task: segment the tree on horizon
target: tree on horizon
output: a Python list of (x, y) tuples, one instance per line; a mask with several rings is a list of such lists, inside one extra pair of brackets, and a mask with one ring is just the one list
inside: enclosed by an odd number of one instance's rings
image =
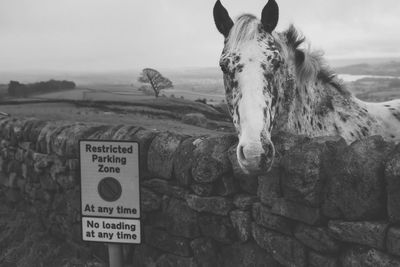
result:
[(161, 73), (154, 69), (149, 68), (145, 68), (144, 70), (143, 68), (141, 75), (138, 79), (138, 81), (142, 83), (146, 83), (150, 84), (154, 92), (155, 98), (159, 97), (160, 91), (164, 89), (172, 88), (174, 86), (173, 85), (172, 81), (162, 75)]

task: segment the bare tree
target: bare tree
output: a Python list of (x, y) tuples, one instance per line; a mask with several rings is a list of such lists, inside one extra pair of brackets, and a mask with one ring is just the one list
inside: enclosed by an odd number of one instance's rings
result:
[(161, 75), (157, 70), (149, 68), (145, 68), (144, 70), (143, 68), (141, 75), (138, 79), (139, 82), (145, 83), (149, 83), (154, 91), (155, 96), (158, 97), (162, 89), (172, 88), (173, 87), (173, 83), (167, 78)]

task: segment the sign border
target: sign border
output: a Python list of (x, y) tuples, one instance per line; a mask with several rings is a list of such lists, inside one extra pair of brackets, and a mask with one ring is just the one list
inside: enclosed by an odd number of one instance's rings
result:
[[(86, 240), (83, 239), (83, 225), (82, 219), (81, 221), (81, 240), (84, 242), (88, 242), (106, 244), (112, 244), (131, 245), (139, 245), (143, 243), (143, 238), (144, 228), (142, 224), (142, 222), (140, 218), (135, 218), (137, 219), (129, 219), (127, 220), (132, 220), (139, 221), (140, 229), (140, 242), (138, 243), (119, 242), (106, 242), (102, 241)], [(109, 218), (114, 219), (125, 219), (123, 218), (116, 218), (106, 217), (108, 218), (101, 217), (83, 216), (81, 216), (81, 219), (83, 218), (82, 217), (89, 218), (100, 218), (105, 219)]]
[[(88, 139), (80, 139), (78, 143), (78, 148), (79, 154), (78, 158), (79, 162), (80, 188), (80, 192), (79, 196), (80, 202), (81, 234), (81, 240), (84, 242), (90, 242), (112, 244), (142, 244), (143, 230), (141, 218), (142, 214), (141, 202), (142, 198), (140, 190), (141, 186), (141, 173), (140, 169), (141, 163), (140, 158), (141, 150), (139, 141), (125, 140), (110, 140)], [(138, 218), (111, 217), (93, 216), (89, 216), (83, 215), (82, 204), (82, 178), (81, 173), (82, 175), (81, 155), (80, 150), (81, 146), (81, 142), (110, 142), (129, 143), (133, 143), (137, 144), (138, 152), (138, 169), (139, 191), (139, 200), (140, 214)], [(91, 218), (89, 217), (108, 219), (106, 218), (117, 219), (125, 219), (138, 220), (141, 226), (140, 229), (140, 243), (131, 243), (113, 242), (91, 241), (83, 240), (83, 224), (82, 217)]]

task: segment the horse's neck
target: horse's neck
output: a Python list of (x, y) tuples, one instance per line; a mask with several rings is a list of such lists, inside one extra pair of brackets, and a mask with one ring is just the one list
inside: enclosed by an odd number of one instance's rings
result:
[(279, 113), (277, 120), (281, 122), (278, 126), (276, 130), (283, 130), (299, 134), (304, 134), (310, 136), (340, 135), (348, 142), (368, 136), (372, 134), (376, 134), (380, 132), (380, 127), (377, 122), (376, 118), (369, 113), (367, 107), (363, 102), (359, 101), (350, 95), (343, 94), (330, 85), (319, 82), (296, 86), (292, 99), (283, 102), (281, 107), (283, 111)]

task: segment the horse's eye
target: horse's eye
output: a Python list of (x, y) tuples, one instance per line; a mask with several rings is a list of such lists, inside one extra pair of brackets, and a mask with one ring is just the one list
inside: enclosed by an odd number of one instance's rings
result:
[(220, 63), (220, 67), (223, 72), (226, 73), (229, 71), (228, 64), (229, 66), (229, 59), (223, 59), (225, 60), (221, 60)]
[(228, 70), (226, 65), (221, 64), (220, 67), (223, 72), (226, 73)]

